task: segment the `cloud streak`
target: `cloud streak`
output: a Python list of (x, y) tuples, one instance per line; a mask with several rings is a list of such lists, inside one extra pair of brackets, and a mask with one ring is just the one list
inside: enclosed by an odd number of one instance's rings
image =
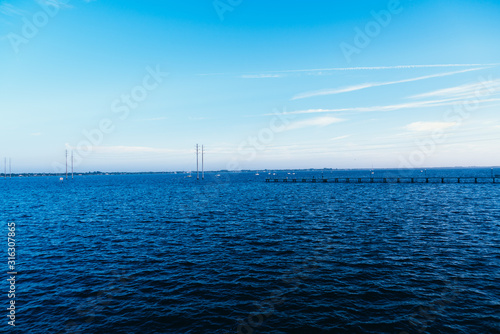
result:
[(485, 67), (476, 68), (468, 69), (457, 71), (447, 72), (423, 76), (395, 81), (381, 82), (367, 83), (351, 86), (341, 88), (320, 90), (316, 91), (301, 93), (293, 97), (292, 100), (308, 98), (312, 97), (328, 95), (332, 95), (349, 92), (357, 91), (369, 88), (398, 84), (412, 82), (434, 78), (442, 77), (474, 71), (485, 69)]
[(257, 74), (253, 75), (242, 75), (241, 78), (248, 79), (252, 79), (269, 78), (278, 78), (283, 77), (283, 75), (277, 74)]
[(126, 154), (149, 153), (157, 153), (161, 154), (170, 153), (186, 153), (184, 154), (190, 153), (190, 151), (184, 150), (178, 150), (162, 148), (158, 148), (135, 146), (98, 146), (93, 149), (95, 153), (106, 154)]
[[(315, 109), (301, 110), (281, 113), (285, 115), (288, 114), (307, 114), (320, 113), (343, 112), (380, 112), (401, 110), (406, 109), (421, 108), (425, 108), (443, 106), (447, 106), (454, 105), (461, 102), (463, 100), (454, 98), (452, 99), (432, 100), (426, 101), (418, 101), (398, 104), (390, 105), (379, 106), (359, 107), (343, 108), (331, 109)], [(499, 102), (500, 98), (493, 98), (480, 100), (476, 103)], [(274, 114), (266, 114), (266, 116), (272, 115)]]
[(266, 71), (258, 73), (248, 73), (243, 75), (235, 73), (209, 73), (199, 74), (200, 76), (223, 75), (236, 75), (241, 78), (251, 79), (260, 78), (273, 78), (285, 76), (285, 74), (301, 73), (314, 74), (321, 74), (324, 72), (349, 71), (369, 71), (392, 70), (420, 69), (431, 68), (469, 67), (473, 67), (498, 66), (500, 63), (476, 63), (474, 64), (429, 64), (405, 65), (383, 66), (359, 67), (341, 67), (327, 68), (305, 69), (278, 70), (274, 71)]
[(429, 98), (442, 97), (456, 97), (467, 98), (472, 97), (481, 96), (480, 92), (486, 90), (487, 90), (489, 95), (500, 93), (500, 79), (495, 80), (490, 80), (477, 83), (462, 85), (444, 89), (437, 90), (421, 94), (413, 95), (408, 98), (415, 99)]
[(325, 116), (323, 117), (319, 117), (303, 120), (296, 121), (291, 123), (287, 126), (285, 131), (293, 130), (298, 129), (310, 127), (324, 127), (332, 124), (342, 122), (346, 120), (334, 117), (329, 116)]
[(414, 122), (405, 126), (405, 129), (412, 132), (426, 132), (444, 130), (451, 127), (455, 126), (458, 124), (455, 122), (425, 122), (419, 121), (421, 122)]
[(496, 66), (500, 65), (500, 63), (494, 63), (490, 64), (445, 64), (423, 65), (407, 65), (385, 66), (361, 67), (346, 67), (334, 68), (312, 69), (290, 70), (279, 71), (275, 71), (271, 73), (286, 73), (303, 72), (326, 71), (348, 71), (371, 70), (382, 70), (405, 69), (430, 68), (438, 68), (455, 67), (459, 67)]
[(26, 11), (23, 10), (9, 3), (5, 2), (1, 3), (0, 4), (0, 14), (2, 14), (8, 16), (22, 16), (26, 15)]
[(167, 117), (154, 117), (156, 118), (151, 118), (141, 119), (144, 121), (156, 121), (165, 120), (169, 118)]
[(332, 141), (336, 141), (345, 139), (350, 137), (352, 135), (345, 135), (343, 136), (335, 137), (328, 140)]

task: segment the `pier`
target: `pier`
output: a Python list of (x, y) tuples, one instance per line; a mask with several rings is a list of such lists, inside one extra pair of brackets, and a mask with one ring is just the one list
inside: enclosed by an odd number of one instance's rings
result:
[(371, 177), (356, 177), (314, 178), (266, 178), (265, 182), (270, 183), (374, 183), (386, 183), (429, 184), (429, 183), (436, 184), (492, 184), (500, 183), (500, 175), (496, 175), (493, 177), (377, 177), (379, 178)]

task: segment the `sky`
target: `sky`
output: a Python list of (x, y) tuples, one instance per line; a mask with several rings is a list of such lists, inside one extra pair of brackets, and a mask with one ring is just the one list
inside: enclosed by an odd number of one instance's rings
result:
[(322, 1), (204, 0), (163, 1), (97, 0), (1, 0), (0, 8), (0, 156), (11, 160), (13, 172), (60, 172), (64, 169), (66, 149), (73, 156), (76, 172), (99, 171), (188, 171), (196, 169), (195, 145), (204, 146), (206, 170), (333, 168), (413, 168), (467, 166), (500, 166), (500, 42), (500, 2), (459, 0)]

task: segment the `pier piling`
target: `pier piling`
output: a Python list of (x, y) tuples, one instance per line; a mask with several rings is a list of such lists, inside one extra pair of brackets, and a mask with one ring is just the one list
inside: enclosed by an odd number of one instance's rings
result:
[(299, 182), (304, 183), (352, 183), (356, 184), (367, 183), (373, 184), (377, 183), (401, 184), (405, 183), (406, 184), (449, 184), (453, 183), (462, 184), (500, 184), (496, 181), (500, 176), (496, 175), (493, 177), (473, 177), (475, 176), (465, 177), (462, 176), (458, 177), (392, 177), (376, 178), (372, 177), (368, 178), (341, 178), (337, 177), (329, 179), (327, 178), (321, 178), (319, 182), (317, 178), (302, 178), (298, 181), (296, 178), (292, 179), (286, 178), (278, 179), (280, 178), (266, 178), (264, 182), (285, 183), (295, 183)]

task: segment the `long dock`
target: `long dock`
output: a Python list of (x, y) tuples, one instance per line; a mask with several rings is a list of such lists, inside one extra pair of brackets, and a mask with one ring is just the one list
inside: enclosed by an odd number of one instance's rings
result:
[(381, 177), (377, 178), (371, 177), (355, 177), (317, 178), (266, 178), (264, 182), (271, 183), (406, 183), (410, 184), (415, 183), (419, 183), (424, 184), (428, 183), (437, 184), (461, 183), (466, 184), (479, 184), (500, 183), (500, 176), (496, 175), (495, 177)]

